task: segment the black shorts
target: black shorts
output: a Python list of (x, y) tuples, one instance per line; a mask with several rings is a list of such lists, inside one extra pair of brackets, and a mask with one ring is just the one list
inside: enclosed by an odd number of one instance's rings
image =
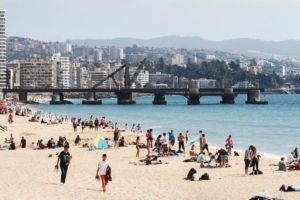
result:
[(209, 151), (208, 148), (208, 144), (205, 144), (202, 148), (203, 152), (206, 148), (207, 151)]
[(245, 170), (248, 170), (250, 164), (250, 160), (246, 159), (244, 159), (245, 165)]
[(114, 141), (118, 141), (120, 139), (118, 137), (114, 137)]

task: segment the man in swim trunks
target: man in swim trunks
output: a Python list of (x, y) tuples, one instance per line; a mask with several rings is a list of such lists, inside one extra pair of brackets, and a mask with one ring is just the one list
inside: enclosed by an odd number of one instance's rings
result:
[(201, 148), (201, 153), (206, 149), (209, 155), (209, 153), (208, 144), (206, 139), (205, 134), (202, 134), (202, 136), (200, 140)]

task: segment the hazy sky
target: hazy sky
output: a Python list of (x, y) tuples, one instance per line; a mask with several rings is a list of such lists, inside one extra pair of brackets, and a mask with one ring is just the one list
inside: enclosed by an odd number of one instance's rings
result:
[(279, 40), (296, 39), (300, 40), (300, 27), (299, 23), (300, 15), (300, 0), (0, 0), (0, 8), (7, 9), (7, 34), (11, 36), (24, 36), (43, 40), (60, 41), (68, 39), (98, 39), (122, 37), (149, 38), (168, 35), (197, 36), (212, 40), (220, 40), (236, 38), (254, 38), (268, 40)]

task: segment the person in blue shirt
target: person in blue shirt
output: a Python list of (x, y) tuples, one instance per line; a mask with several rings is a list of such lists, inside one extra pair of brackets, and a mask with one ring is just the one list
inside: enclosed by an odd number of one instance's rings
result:
[(175, 141), (175, 137), (174, 132), (172, 129), (170, 133), (169, 131), (169, 142), (172, 143), (170, 142)]

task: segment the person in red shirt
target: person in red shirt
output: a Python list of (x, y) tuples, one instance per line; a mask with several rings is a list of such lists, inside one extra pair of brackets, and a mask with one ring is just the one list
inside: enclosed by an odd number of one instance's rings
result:
[(226, 140), (226, 148), (229, 155), (231, 155), (231, 150), (233, 147), (233, 142), (230, 134), (229, 136)]
[(13, 116), (11, 112), (9, 115), (9, 117), (8, 122), (11, 123), (13, 123)]

